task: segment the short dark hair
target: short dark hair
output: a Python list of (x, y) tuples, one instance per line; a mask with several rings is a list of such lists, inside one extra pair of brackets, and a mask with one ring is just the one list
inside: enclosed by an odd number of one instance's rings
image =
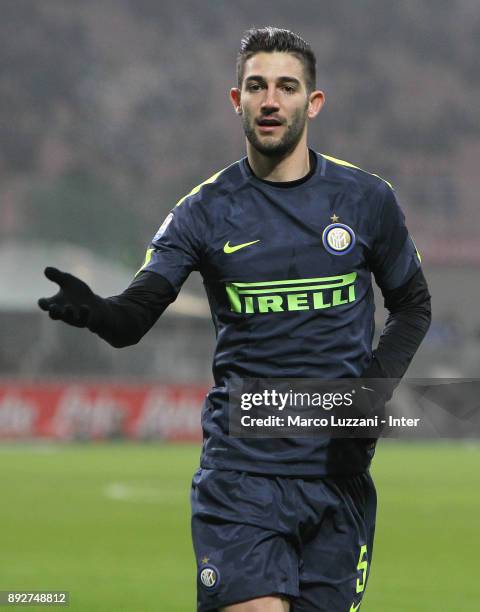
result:
[(238, 87), (241, 88), (243, 78), (245, 62), (258, 52), (287, 52), (292, 54), (303, 63), (307, 90), (310, 92), (314, 90), (316, 86), (316, 58), (309, 44), (299, 36), (289, 30), (268, 26), (260, 28), (252, 28), (246, 31), (241, 39), (240, 48), (237, 58), (236, 70)]

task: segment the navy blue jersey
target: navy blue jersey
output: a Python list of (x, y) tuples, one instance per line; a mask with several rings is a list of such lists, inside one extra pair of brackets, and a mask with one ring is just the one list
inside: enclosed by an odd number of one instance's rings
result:
[(216, 331), (217, 341), (213, 364), (214, 386), (207, 396), (202, 415), (204, 442), (201, 465), (205, 468), (230, 469), (281, 475), (318, 475), (361, 472), (368, 466), (369, 452), (360, 440), (296, 439), (239, 439), (228, 436), (228, 390), (232, 380), (239, 378), (334, 378), (359, 377), (371, 361), (374, 326), (374, 305), (371, 274), (382, 289), (392, 290), (407, 282), (419, 267), (419, 256), (405, 226), (404, 217), (389, 183), (348, 163), (317, 153), (315, 172), (305, 181), (297, 181), (287, 188), (260, 180), (252, 172), (245, 158), (222, 170), (194, 189), (174, 207), (153, 240), (142, 269), (162, 274), (178, 292), (191, 271), (198, 270), (202, 275)]

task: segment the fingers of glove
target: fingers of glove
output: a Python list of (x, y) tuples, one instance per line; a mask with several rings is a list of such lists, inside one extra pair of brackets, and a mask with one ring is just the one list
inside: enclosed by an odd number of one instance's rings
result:
[(85, 327), (89, 316), (89, 311), (88, 307), (81, 307), (78, 311), (70, 304), (63, 306), (57, 303), (51, 305), (48, 309), (50, 318), (54, 320), (61, 320), (70, 325), (77, 327)]
[(50, 318), (54, 320), (58, 320), (63, 319), (65, 309), (64, 307), (57, 304), (51, 304), (48, 309), (49, 314)]
[(85, 327), (84, 314), (81, 314), (80, 309), (76, 309), (70, 304), (66, 304), (65, 310), (63, 318), (64, 322), (76, 327)]
[(71, 304), (67, 304), (64, 309), (63, 315), (62, 318), (65, 322), (71, 325), (75, 325), (76, 323), (76, 319), (75, 315), (74, 310)]
[(51, 304), (51, 298), (40, 298), (37, 303), (40, 308), (45, 311), (48, 311)]
[(58, 293), (48, 298), (44, 297), (39, 299), (37, 303), (41, 309), (45, 311), (49, 311), (52, 306), (57, 306), (63, 308), (70, 302), (64, 292), (61, 289)]

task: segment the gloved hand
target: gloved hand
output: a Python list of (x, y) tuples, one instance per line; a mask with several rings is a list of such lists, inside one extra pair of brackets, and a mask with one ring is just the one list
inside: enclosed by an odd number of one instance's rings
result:
[(361, 377), (355, 387), (355, 391), (353, 403), (351, 410), (353, 415), (358, 418), (365, 419), (376, 419), (378, 425), (373, 425), (362, 429), (360, 437), (364, 438), (364, 442), (372, 445), (371, 448), (375, 448), (373, 444), (381, 435), (385, 427), (386, 415), (386, 404), (391, 398), (396, 381), (384, 378), (367, 378)]
[(86, 283), (74, 276), (52, 267), (47, 267), (44, 272), (46, 277), (59, 285), (60, 289), (55, 295), (49, 298), (40, 298), (37, 303), (41, 309), (48, 312), (51, 319), (56, 320), (61, 320), (70, 325), (81, 328), (87, 327), (94, 332), (105, 313), (106, 309), (105, 301), (94, 293)]
[(375, 416), (382, 416), (385, 411), (385, 407), (386, 399), (379, 386), (375, 381), (361, 379), (355, 389), (355, 393), (353, 403), (353, 411), (355, 412), (355, 416), (361, 418), (371, 418)]

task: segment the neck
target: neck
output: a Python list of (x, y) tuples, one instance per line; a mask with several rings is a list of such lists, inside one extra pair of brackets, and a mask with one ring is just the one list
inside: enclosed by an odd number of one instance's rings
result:
[(253, 172), (260, 179), (277, 182), (295, 181), (302, 178), (310, 171), (309, 152), (306, 143), (302, 138), (303, 142), (299, 142), (295, 149), (283, 157), (272, 157), (266, 156), (258, 151), (247, 141), (247, 151), (248, 161)]

